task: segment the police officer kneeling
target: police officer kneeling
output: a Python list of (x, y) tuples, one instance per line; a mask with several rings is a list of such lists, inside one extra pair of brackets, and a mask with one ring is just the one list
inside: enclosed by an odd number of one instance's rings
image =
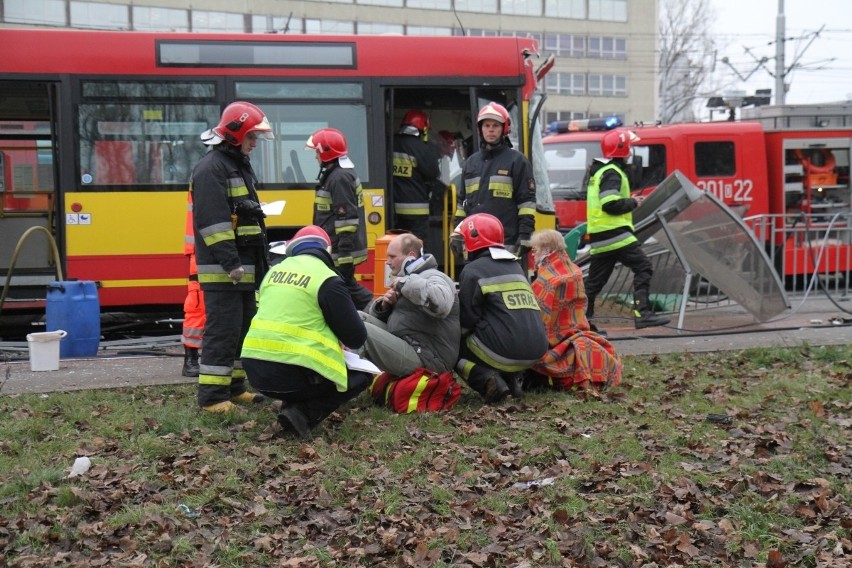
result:
[(330, 253), (331, 241), (325, 230), (311, 224), (297, 232), (286, 248), (286, 258), (271, 268), (260, 286), (258, 311), (253, 320), (243, 345), (242, 358), (249, 382), (254, 388), (270, 397), (284, 401), (277, 420), (284, 430), (303, 439), (309, 439), (314, 428), (339, 407), (355, 397), (369, 385), (372, 378), (368, 373), (346, 369), (342, 344), (353, 349), (361, 347), (366, 339), (366, 330), (344, 283), (336, 271)]

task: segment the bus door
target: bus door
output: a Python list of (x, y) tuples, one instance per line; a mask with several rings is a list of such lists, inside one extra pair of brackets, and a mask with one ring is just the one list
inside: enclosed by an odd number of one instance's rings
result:
[(436, 145), (440, 157), (441, 179), (431, 189), (428, 231), (425, 241), (425, 251), (435, 256), (439, 266), (443, 266), (448, 253), (447, 235), (454, 229), (453, 218), (455, 206), (454, 197), (461, 179), (461, 171), (464, 159), (472, 153), (474, 146), (474, 133), (471, 127), (474, 100), (470, 86), (424, 88), (420, 87), (391, 87), (385, 91), (387, 156), (386, 160), (389, 185), (387, 213), (388, 217), (387, 227), (391, 230), (396, 228), (394, 200), (393, 143), (394, 137), (400, 130), (403, 118), (411, 110), (418, 109), (428, 116), (431, 127), (426, 142)]
[[(433, 188), (429, 211), (429, 232), (426, 239), (425, 251), (433, 254), (440, 266), (447, 266), (449, 272), (458, 272), (449, 264), (445, 265), (445, 259), (451, 259), (447, 237), (454, 228), (455, 195), (461, 182), (462, 167), (465, 159), (479, 149), (479, 136), (475, 126), (476, 115), (480, 107), (491, 101), (503, 104), (512, 114), (512, 121), (520, 120), (519, 93), (518, 88), (487, 88), (467, 86), (423, 88), (399, 86), (387, 89), (385, 103), (387, 114), (386, 126), (388, 177), (390, 189), (388, 193), (388, 229), (393, 230), (395, 226), (393, 199), (393, 137), (400, 129), (402, 120), (406, 113), (413, 109), (419, 109), (429, 117), (431, 130), (428, 142), (437, 145), (441, 155), (441, 187)], [(514, 146), (519, 149), (518, 132), (513, 128), (512, 134)]]
[[(56, 131), (54, 117), (56, 90), (53, 84), (42, 81), (20, 81), (2, 80), (0, 84), (0, 149), (0, 249), (0, 275), (4, 284), (11, 268), (12, 276), (6, 296), (5, 308), (12, 304), (20, 308), (41, 306), (44, 300), (46, 285), (56, 279), (56, 264), (61, 259), (53, 258), (51, 242), (46, 233), (55, 235), (56, 181), (58, 177), (56, 172), (55, 143)], [(45, 230), (35, 230), (21, 243), (21, 237), (35, 226)], [(17, 252), (13, 268), (11, 262)]]

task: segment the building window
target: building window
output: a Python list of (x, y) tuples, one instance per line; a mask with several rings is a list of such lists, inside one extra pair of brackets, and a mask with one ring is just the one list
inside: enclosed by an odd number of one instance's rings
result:
[(547, 92), (562, 95), (586, 95), (586, 78), (584, 74), (580, 73), (551, 73), (545, 76), (545, 87)]
[(369, 5), (376, 5), (396, 7), (403, 7), (403, 0), (356, 0), (356, 4)]
[(459, 29), (454, 31), (454, 35), (465, 35), (469, 37), (497, 37), (501, 34), (496, 30), (488, 30), (484, 29), (470, 28), (463, 31)]
[(546, 120), (545, 124), (549, 131), (550, 130), (553, 122), (564, 121), (577, 120), (585, 118), (586, 114), (582, 111), (549, 111), (545, 113)]
[(627, 0), (589, 0), (589, 10), (588, 19), (593, 20), (623, 22), (627, 22)]
[(507, 14), (527, 16), (542, 16), (542, 0), (501, 0), (501, 6), (502, 14)]
[(543, 37), (541, 33), (528, 32), (524, 31), (506, 31), (504, 30), (499, 33), (500, 36), (507, 37), (515, 37), (533, 39), (541, 46)]
[(325, 19), (321, 20), (317, 19), (305, 19), (305, 34), (354, 34), (354, 22), (349, 21), (331, 20)]
[(594, 96), (617, 96), (622, 97), (627, 95), (626, 82), (626, 77), (618, 75), (594, 74), (588, 74), (588, 94)]
[(70, 6), (70, 22), (72, 27), (90, 29), (130, 29), (128, 6), (98, 3), (71, 1)]
[(48, 25), (67, 26), (65, 6), (64, 0), (6, 0), (3, 4), (5, 22), (14, 23)]
[(627, 60), (626, 43), (626, 39), (622, 38), (608, 37), (588, 37), (588, 57), (593, 58), (606, 59)]
[(449, 10), (452, 8), (449, 0), (406, 0), (406, 7), (410, 8), (442, 10)]
[(192, 32), (245, 32), (245, 27), (244, 18), (242, 14), (223, 12), (201, 11), (193, 10), (191, 14)]
[(585, 0), (545, 0), (545, 15), (552, 17), (580, 19), (586, 19)]
[(406, 28), (406, 35), (442, 36), (448, 36), (452, 35), (452, 30), (449, 28), (441, 27), (419, 26), (414, 26), (408, 25)]
[(497, 13), (497, 0), (455, 0), (455, 9), (459, 11), (464, 11), (484, 13)]
[(175, 31), (184, 32), (189, 31), (189, 15), (187, 10), (136, 6), (132, 6), (132, 13), (133, 29), (140, 31)]
[(402, 35), (404, 32), (404, 28), (402, 25), (381, 23), (361, 22), (357, 22), (356, 27), (358, 35), (370, 35), (393, 34), (397, 34)]
[(581, 58), (586, 56), (586, 37), (569, 34), (545, 34), (544, 50), (559, 56)]
[(252, 26), (251, 31), (254, 33), (270, 33), (293, 34), (302, 34), (302, 30), (303, 22), (301, 18), (280, 17), (274, 16), (253, 15), (251, 18)]

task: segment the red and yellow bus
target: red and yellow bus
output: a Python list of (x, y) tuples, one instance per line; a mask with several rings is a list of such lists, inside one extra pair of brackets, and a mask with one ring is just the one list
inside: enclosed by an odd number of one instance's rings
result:
[[(472, 126), (478, 108), (488, 101), (502, 102), (512, 113), (514, 146), (532, 158), (541, 142), (536, 120), (543, 98), (535, 87), (551, 61), (536, 60), (538, 47), (533, 39), (502, 37), (328, 36), (238, 35), (23, 29), (3, 29), (4, 53), (0, 63), (0, 270), (7, 302), (0, 309), (38, 308), (44, 297), (44, 285), (57, 278), (97, 281), (102, 309), (180, 306), (185, 294), (187, 263), (182, 252), (188, 181), (193, 167), (206, 149), (198, 135), (217, 122), (222, 109), (233, 100), (248, 100), (265, 110), (276, 138), (259, 146), (252, 155), (264, 202), (286, 201), (283, 214), (267, 218), (270, 241), (285, 240), (312, 219), (313, 192), (318, 169), (313, 153), (304, 149), (309, 134), (327, 125), (344, 131), (365, 192), (370, 248), (393, 226), (392, 137), (407, 110), (418, 107), (430, 116), (434, 132), (447, 131), (477, 148), (479, 135)], [(430, 249), (443, 261), (449, 215), (442, 211), (431, 218)], [(547, 183), (540, 183), (539, 207), (543, 224), (556, 225)], [(358, 272), (364, 286), (373, 287), (376, 263), (372, 258)], [(459, 172), (461, 150), (443, 164), (447, 183)], [(57, 243), (58, 259), (48, 239), (33, 232), (22, 240), (21, 236), (37, 225), (51, 234)]]

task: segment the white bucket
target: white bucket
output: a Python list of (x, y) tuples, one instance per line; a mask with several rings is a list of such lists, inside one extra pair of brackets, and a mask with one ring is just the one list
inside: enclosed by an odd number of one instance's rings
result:
[(32, 333), (27, 335), (31, 368), (32, 371), (50, 371), (59, 369), (60, 340), (68, 334), (63, 330), (56, 330), (56, 331)]

